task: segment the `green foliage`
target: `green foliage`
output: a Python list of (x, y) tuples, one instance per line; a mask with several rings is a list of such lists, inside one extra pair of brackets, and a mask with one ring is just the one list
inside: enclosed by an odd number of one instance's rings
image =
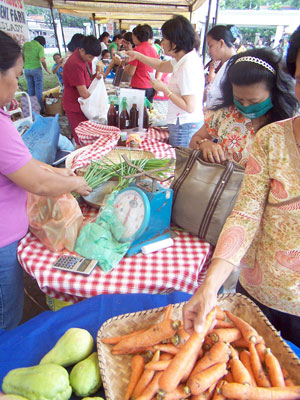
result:
[(272, 36), (273, 37), (274, 37), (276, 32), (276, 28), (255, 28), (239, 27), (238, 30), (242, 37), (242, 40), (244, 43), (249, 42), (254, 43), (255, 39), (256, 33), (259, 33), (259, 37), (263, 39), (263, 42), (268, 42)]
[(220, 0), (220, 9), (238, 9), (242, 10), (246, 9), (253, 10), (259, 10), (263, 6), (268, 6), (269, 9), (280, 9), (283, 7), (290, 7), (294, 9), (300, 9), (300, 0)]

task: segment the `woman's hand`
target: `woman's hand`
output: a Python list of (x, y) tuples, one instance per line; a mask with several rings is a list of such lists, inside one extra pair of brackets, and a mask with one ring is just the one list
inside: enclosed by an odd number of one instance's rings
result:
[(93, 189), (89, 186), (84, 178), (79, 176), (78, 176), (71, 178), (75, 180), (76, 178), (75, 185), (73, 191), (83, 196), (87, 196), (92, 190)]
[(76, 176), (75, 172), (73, 171), (69, 168), (56, 168), (52, 167), (55, 173), (56, 173), (63, 176)]
[(160, 80), (156, 80), (150, 79), (151, 84), (155, 91), (158, 92), (160, 91), (166, 93), (168, 92), (168, 88), (166, 84)]
[(137, 52), (133, 50), (129, 50), (131, 51), (126, 51), (126, 54), (129, 56), (128, 61), (129, 62), (136, 60), (140, 60), (141, 53)]
[(184, 305), (183, 310), (183, 319), (184, 329), (190, 334), (194, 331), (199, 333), (202, 331), (206, 316), (217, 303), (217, 292), (207, 286), (208, 285), (203, 284), (195, 293), (189, 301)]
[(202, 151), (203, 157), (206, 162), (217, 163), (221, 164), (221, 163), (225, 161), (226, 159), (224, 152), (221, 146), (218, 144), (211, 141), (204, 141), (206, 142), (202, 142), (200, 146), (200, 150)]

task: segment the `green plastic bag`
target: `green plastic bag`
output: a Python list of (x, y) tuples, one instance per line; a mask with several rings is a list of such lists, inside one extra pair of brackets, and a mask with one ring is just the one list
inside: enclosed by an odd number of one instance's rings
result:
[(96, 222), (85, 225), (81, 230), (76, 242), (74, 250), (79, 254), (85, 258), (98, 260), (98, 264), (104, 272), (108, 272), (117, 266), (128, 250), (132, 242), (121, 242), (120, 239), (123, 235), (125, 228), (116, 216), (114, 210), (113, 203), (117, 193), (116, 191), (111, 194), (99, 215)]

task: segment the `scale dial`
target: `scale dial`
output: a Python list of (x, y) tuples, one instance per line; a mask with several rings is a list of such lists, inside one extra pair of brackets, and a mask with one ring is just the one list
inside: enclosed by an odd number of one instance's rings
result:
[(126, 229), (121, 239), (123, 241), (132, 241), (138, 238), (145, 230), (148, 225), (150, 217), (150, 204), (148, 198), (142, 190), (136, 187), (130, 187), (121, 191), (116, 197), (114, 202), (115, 212), (117, 216)]

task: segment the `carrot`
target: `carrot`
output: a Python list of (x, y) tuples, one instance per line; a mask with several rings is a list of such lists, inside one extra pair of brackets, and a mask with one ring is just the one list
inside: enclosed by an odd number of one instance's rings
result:
[(199, 394), (203, 392), (208, 389), (211, 385), (215, 383), (227, 373), (226, 363), (217, 363), (210, 367), (193, 375), (188, 379), (187, 384), (190, 389), (192, 394)]
[(252, 379), (251, 381), (251, 376), (246, 368), (240, 359), (232, 359), (230, 362), (231, 371), (233, 378), (234, 382), (244, 384), (251, 385)]
[(227, 344), (223, 342), (218, 342), (212, 347), (210, 351), (206, 352), (204, 356), (197, 362), (194, 368), (191, 373), (191, 375), (192, 375), (201, 371), (217, 363), (223, 362), (227, 362), (229, 358), (229, 349), (228, 344)]
[(238, 351), (234, 349), (231, 345), (229, 345), (230, 357), (232, 359), (239, 359), (239, 355)]
[(152, 325), (152, 326), (142, 333), (138, 334), (122, 340), (113, 347), (113, 350), (117, 351), (118, 350), (126, 351), (132, 348), (136, 348), (143, 347), (152, 346), (159, 343), (163, 340), (167, 339), (174, 335), (180, 324), (180, 321), (175, 321), (168, 319), (160, 322), (160, 323)]
[(178, 385), (178, 386), (174, 391), (167, 393), (163, 396), (159, 395), (157, 397), (158, 400), (177, 400), (186, 399), (184, 398), (190, 397), (190, 393), (187, 388), (183, 385)]
[(241, 332), (239, 329), (235, 328), (226, 328), (222, 329), (214, 329), (209, 335), (209, 336), (214, 343), (218, 342), (219, 341), (228, 342), (230, 343), (241, 338), (242, 336)]
[(192, 395), (190, 399), (193, 400), (206, 400), (208, 399), (208, 395), (206, 391), (205, 393), (202, 393), (198, 395)]
[(230, 371), (224, 376), (224, 380), (230, 383), (234, 382), (233, 377), (231, 372)]
[(145, 368), (147, 369), (151, 369), (157, 371), (162, 371), (166, 369), (170, 363), (171, 362), (171, 358), (170, 360), (166, 360), (152, 361), (148, 362), (150, 363), (145, 364)]
[(158, 382), (162, 372), (157, 372), (154, 376), (152, 380), (145, 389), (142, 393), (142, 394), (138, 396), (136, 400), (150, 400), (154, 397), (157, 392), (157, 391), (159, 388)]
[(131, 374), (129, 382), (124, 396), (124, 400), (129, 400), (132, 394), (134, 389), (142, 374), (144, 369), (144, 359), (141, 355), (136, 355), (132, 357), (131, 364)]
[(219, 306), (217, 306), (215, 307), (216, 311), (216, 319), (219, 320), (225, 320), (226, 316), (225, 310), (224, 312)]
[(201, 333), (194, 332), (190, 337), (179, 352), (175, 355), (170, 364), (164, 372), (160, 378), (159, 383), (161, 389), (166, 392), (170, 392), (174, 391), (185, 374), (188, 369), (192, 368), (198, 356), (199, 351), (201, 348), (204, 339), (209, 329), (215, 318), (215, 308), (207, 315), (203, 330)]
[(165, 308), (164, 317), (163, 315), (163, 320), (171, 319), (171, 317), (173, 310), (173, 306), (174, 305), (170, 304)]
[(247, 369), (251, 377), (251, 385), (253, 386), (257, 386), (256, 383), (255, 379), (251, 365), (250, 355), (249, 351), (245, 350), (242, 350), (240, 354), (240, 359), (243, 364)]
[(128, 334), (122, 335), (124, 336), (109, 337), (103, 338), (101, 341), (106, 344), (116, 344), (120, 342), (122, 340), (128, 338), (137, 334), (143, 333), (146, 329), (142, 329), (142, 330), (135, 331)]
[(160, 350), (167, 353), (173, 354), (173, 355), (178, 353), (179, 351), (179, 349), (175, 346), (172, 344), (158, 344), (154, 346), (155, 349)]
[(221, 320), (218, 320), (217, 318), (216, 323), (214, 327), (215, 329), (224, 328), (233, 328), (236, 326), (233, 323)]
[(213, 396), (212, 400), (225, 400), (225, 397), (223, 395), (221, 390), (223, 385), (224, 385), (225, 381), (224, 380), (220, 380), (217, 385)]
[(252, 326), (242, 319), (228, 311), (225, 312), (228, 317), (235, 325), (241, 332), (243, 337), (249, 342), (258, 343), (258, 338), (259, 336), (257, 332)]
[(269, 388), (256, 387), (244, 385), (236, 383), (225, 383), (222, 388), (222, 393), (225, 397), (230, 399), (251, 400), (294, 400), (299, 399), (300, 395), (300, 386), (296, 386), (280, 388), (275, 387)]
[(173, 355), (169, 353), (165, 353), (163, 351), (163, 353), (161, 352), (160, 356), (160, 360), (169, 360), (173, 358)]
[(272, 386), (279, 387), (286, 387), (284, 378), (279, 361), (278, 360), (274, 354), (272, 354), (271, 349), (267, 347), (265, 357), (265, 363), (271, 383)]
[(172, 335), (171, 341), (176, 347), (180, 348), (184, 347), (183, 346), (189, 338), (191, 336), (185, 331), (183, 326), (180, 326), (177, 332), (173, 337)]
[(211, 337), (207, 336), (206, 336), (202, 347), (205, 352), (210, 350), (213, 346), (215, 344), (212, 340)]
[(134, 347), (130, 349), (125, 350), (125, 349), (116, 350), (112, 349), (111, 352), (114, 355), (132, 354), (142, 353), (151, 351), (150, 352), (154, 353), (156, 350), (153, 346), (150, 346), (146, 347)]
[[(136, 400), (137, 397), (143, 393), (143, 392), (152, 380), (156, 371), (149, 369), (144, 369), (144, 371), (140, 377), (132, 393), (131, 400)], [(153, 361), (158, 361), (159, 359), (160, 353), (158, 349), (153, 356)]]
[(261, 363), (263, 363), (265, 359), (265, 357), (266, 347), (264, 342), (260, 342), (262, 343), (256, 344), (256, 350), (259, 356)]
[(291, 378), (290, 378), (289, 374), (285, 368), (282, 368), (282, 371), (284, 378), (286, 386), (295, 386), (295, 384)]
[(249, 344), (243, 337), (237, 340), (232, 342), (231, 344), (235, 347), (237, 347), (248, 348)]
[(256, 382), (258, 386), (263, 387), (270, 387), (271, 385), (269, 380), (266, 375), (264, 371), (255, 346), (252, 342), (249, 345), (250, 357), (251, 365), (255, 379)]

